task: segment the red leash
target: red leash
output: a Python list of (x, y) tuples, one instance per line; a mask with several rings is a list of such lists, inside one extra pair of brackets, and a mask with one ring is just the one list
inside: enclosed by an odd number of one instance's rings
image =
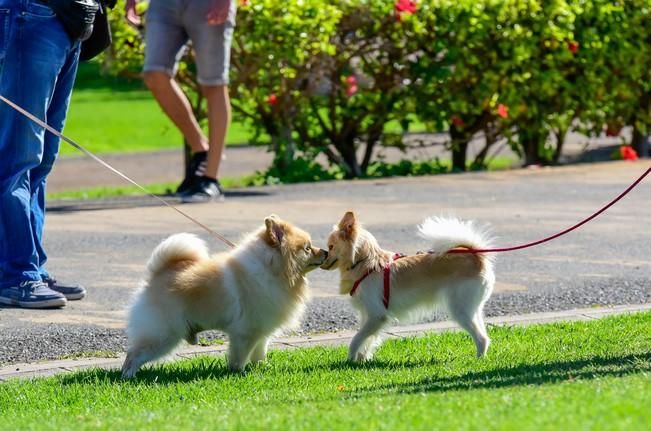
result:
[(631, 191), (651, 172), (651, 168), (648, 168), (640, 177), (623, 192), (618, 196), (602, 208), (587, 218), (571, 227), (551, 236), (544, 238), (540, 240), (515, 246), (498, 248), (480, 249), (476, 249), (462, 248), (449, 250), (448, 253), (488, 253), (509, 252), (529, 248), (555, 239), (575, 230), (594, 219), (612, 206), (624, 197)]

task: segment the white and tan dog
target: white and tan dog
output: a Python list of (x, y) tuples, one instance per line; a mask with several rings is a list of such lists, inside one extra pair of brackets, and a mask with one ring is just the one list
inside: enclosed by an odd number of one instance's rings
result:
[(371, 233), (363, 229), (352, 212), (347, 212), (328, 237), (328, 257), (321, 268), (328, 270), (340, 268), (340, 294), (351, 294), (353, 304), (361, 313), (361, 328), (350, 343), (349, 361), (362, 361), (372, 359), (374, 349), (380, 344), (379, 331), (393, 319), (398, 320), (413, 319), (431, 313), (438, 304), (444, 305), (452, 318), (471, 335), (476, 346), (478, 358), (485, 355), (490, 343), (483, 319), (483, 307), (492, 292), (495, 280), (492, 261), (485, 253), (448, 253), (453, 249), (465, 248), (478, 250), (487, 248), (490, 241), (486, 232), (477, 228), (471, 223), (452, 218), (429, 218), (419, 226), (420, 235), (428, 241), (431, 248), (430, 252), (403, 257), (382, 249)]
[(205, 243), (194, 235), (182, 233), (167, 238), (154, 251), (148, 263), (149, 276), (130, 309), (127, 331), (129, 342), (128, 353), (122, 368), (122, 378), (132, 378), (143, 364), (161, 357), (170, 352), (184, 339), (196, 345), (198, 332), (209, 329), (219, 329), (229, 336), (229, 367), (234, 370), (242, 370), (249, 361), (257, 362), (265, 359), (269, 339), (273, 334), (296, 324), (303, 310), (307, 296), (307, 273), (323, 263), (327, 255), (325, 251), (312, 246), (309, 234), (273, 215), (265, 219), (265, 225), (249, 235), (231, 252), (210, 256)]

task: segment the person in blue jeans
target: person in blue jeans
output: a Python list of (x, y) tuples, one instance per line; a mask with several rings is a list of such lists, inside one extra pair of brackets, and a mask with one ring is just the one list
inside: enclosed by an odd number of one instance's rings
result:
[[(0, 101), (0, 304), (31, 308), (48, 308), (65, 306), (67, 299), (82, 299), (86, 293), (83, 287), (75, 285), (63, 285), (50, 276), (45, 268), (47, 256), (43, 247), (43, 234), (45, 211), (45, 196), (47, 177), (55, 161), (59, 148), (59, 139)], [(0, 94), (29, 111), (61, 132), (63, 128), (78, 65), (80, 42), (71, 39), (50, 7), (44, 2), (33, 0), (0, 0)]]

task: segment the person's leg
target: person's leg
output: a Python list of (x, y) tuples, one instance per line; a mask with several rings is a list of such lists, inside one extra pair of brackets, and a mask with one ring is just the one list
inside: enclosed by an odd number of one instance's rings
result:
[(188, 201), (197, 199), (204, 200), (221, 198), (223, 194), (217, 180), (224, 149), (226, 136), (231, 117), (231, 110), (228, 92), (230, 54), (234, 25), (235, 10), (233, 1), (230, 15), (226, 23), (219, 25), (210, 25), (206, 19), (212, 3), (210, 0), (195, 0), (190, 2), (183, 16), (183, 23), (194, 47), (199, 82), (207, 102), (209, 133), (209, 148), (206, 169), (201, 180), (184, 194), (184, 200)]
[[(44, 138), (44, 148), (41, 163), (30, 171), (32, 230), (35, 236), (35, 244), (39, 259), (39, 271), (42, 276), (48, 275), (44, 267), (47, 257), (42, 243), (45, 213), (45, 200), (47, 177), (51, 171), (59, 151), (60, 139), (52, 133), (46, 131)], [(63, 129), (77, 69), (79, 50), (74, 50), (70, 54), (57, 79), (53, 94), (46, 115), (48, 124), (60, 133)]]
[(181, 132), (191, 149), (195, 153), (202, 152), (208, 150), (208, 140), (203, 133), (193, 112), (189, 100), (173, 77), (164, 72), (156, 71), (148, 71), (144, 73), (144, 82), (153, 94), (159, 105), (168, 117)]
[(209, 144), (208, 161), (204, 175), (214, 179), (218, 178), (219, 168), (224, 148), (227, 133), (231, 118), (231, 108), (228, 90), (231, 47), (234, 28), (229, 22), (216, 26), (209, 25), (205, 19), (206, 14), (205, 7), (205, 0), (195, 0), (198, 5), (195, 10), (190, 10), (184, 17), (187, 30), (195, 50), (198, 80), (207, 103), (209, 134)]
[[(41, 164), (44, 153), (44, 130), (5, 104), (0, 102), (0, 115), (3, 125), (0, 129), (0, 285), (2, 302), (25, 306), (63, 306), (66, 298), (42, 285), (39, 271), (40, 261), (37, 243), (39, 239), (35, 234), (33, 227), (31, 178), (33, 170)], [(64, 67), (70, 53), (79, 47), (70, 41), (61, 24), (50, 8), (40, 3), (21, 0), (0, 0), (0, 23), (2, 34), (8, 36), (0, 48), (0, 93), (47, 122), (47, 110), (52, 101), (58, 75)]]
[(178, 61), (182, 57), (188, 36), (182, 25), (180, 20), (183, 8), (182, 2), (175, 0), (156, 0), (151, 2), (147, 15), (147, 26), (145, 36), (145, 48), (144, 81), (165, 113), (181, 132), (194, 153), (201, 152), (208, 150), (208, 141), (201, 129), (194, 115), (190, 102), (174, 78)]
[(209, 133), (209, 146), (206, 169), (205, 168), (204, 176), (217, 180), (228, 128), (231, 120), (231, 107), (227, 85), (217, 85), (215, 86), (203, 85), (202, 90), (207, 102), (207, 106)]
[[(44, 149), (41, 164), (30, 171), (31, 205), (31, 215), (32, 229), (35, 239), (35, 244), (39, 259), (39, 271), (42, 279), (50, 289), (60, 292), (69, 300), (75, 300), (82, 299), (86, 294), (85, 288), (77, 284), (68, 284), (62, 283), (50, 276), (45, 267), (47, 256), (43, 246), (43, 235), (45, 216), (45, 200), (47, 177), (51, 171), (59, 151), (60, 139), (55, 135), (46, 131), (44, 138)], [(79, 50), (74, 48), (69, 54), (66, 62), (58, 75), (53, 95), (47, 111), (47, 120), (49, 125), (59, 131), (63, 129), (77, 70)]]

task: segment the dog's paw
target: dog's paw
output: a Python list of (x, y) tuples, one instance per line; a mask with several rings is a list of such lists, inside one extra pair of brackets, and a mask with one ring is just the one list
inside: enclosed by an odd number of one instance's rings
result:
[(228, 366), (230, 371), (232, 372), (239, 373), (243, 373), (245, 370), (247, 364), (246, 364), (235, 363), (229, 362)]
[(364, 352), (357, 352), (348, 356), (348, 361), (354, 363), (362, 363), (368, 361), (372, 359), (372, 354), (368, 354)]
[(122, 370), (121, 371), (121, 377), (123, 380), (132, 379), (135, 375), (138, 369), (134, 369), (130, 367), (123, 366)]
[(137, 371), (137, 367), (134, 367), (133, 359), (131, 355), (127, 355), (127, 356), (122, 366), (121, 371), (121, 378), (124, 379), (129, 379), (134, 377)]
[(188, 344), (193, 345), (198, 345), (199, 343), (198, 333), (190, 333), (188, 334), (187, 334), (185, 339)]

